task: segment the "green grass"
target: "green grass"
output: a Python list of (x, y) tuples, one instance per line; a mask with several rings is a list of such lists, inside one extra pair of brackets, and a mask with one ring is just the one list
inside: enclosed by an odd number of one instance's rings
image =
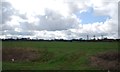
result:
[(86, 70), (99, 69), (95, 67), (92, 67), (90, 64), (89, 57), (98, 53), (110, 51), (117, 51), (118, 49), (118, 43), (116, 42), (43, 42), (35, 41), (37, 42), (33, 41), (3, 41), (2, 43), (2, 47), (5, 48), (32, 48), (39, 51), (40, 50), (42, 49), (48, 52), (44, 57), (43, 55), (43, 58), (48, 57), (47, 54), (49, 54), (49, 52), (54, 54), (53, 58), (43, 62), (44, 61), (39, 60), (39, 59), (33, 62), (29, 61), (31, 62), (20, 61), (16, 62), (7, 61), (3, 61), (3, 70)]

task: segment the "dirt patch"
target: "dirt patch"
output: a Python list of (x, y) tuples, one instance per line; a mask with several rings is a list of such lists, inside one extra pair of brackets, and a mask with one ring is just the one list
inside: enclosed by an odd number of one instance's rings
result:
[(90, 56), (91, 65), (95, 67), (97, 67), (101, 69), (112, 70), (118, 70), (120, 67), (120, 59), (119, 61), (120, 57), (120, 53), (116, 52), (103, 52), (105, 53), (100, 53), (95, 55), (91, 57)]
[(48, 61), (53, 57), (53, 53), (49, 52), (45, 49), (41, 50), (40, 49), (38, 50), (39, 49), (29, 48), (3, 48), (2, 51), (2, 60), (5, 61), (42, 61), (43, 62)]

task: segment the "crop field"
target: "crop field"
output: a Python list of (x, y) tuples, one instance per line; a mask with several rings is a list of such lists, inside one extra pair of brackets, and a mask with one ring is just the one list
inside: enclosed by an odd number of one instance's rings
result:
[[(118, 64), (116, 60), (117, 60), (118, 56), (118, 42), (74, 42), (76, 41), (70, 42), (58, 42), (54, 41), (50, 42), (44, 41), (3, 41), (2, 44), (2, 58), (3, 60), (2, 65), (3, 65), (2, 69), (5, 70), (92, 70), (109, 69), (117, 69), (117, 67), (116, 67)], [(105, 64), (106, 62), (107, 64), (107, 65)]]

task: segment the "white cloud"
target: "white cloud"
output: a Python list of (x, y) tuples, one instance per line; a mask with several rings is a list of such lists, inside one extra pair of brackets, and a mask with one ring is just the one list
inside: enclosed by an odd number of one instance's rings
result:
[(95, 15), (106, 15), (110, 16), (111, 19), (107, 19), (106, 22), (105, 21), (103, 25), (101, 25), (101, 31), (103, 31), (107, 33), (108, 33), (109, 38), (110, 36), (113, 37), (118, 38), (118, 0), (113, 1), (111, 0), (110, 1), (106, 0), (97, 0), (99, 1), (92, 0), (93, 4), (94, 11)]
[[(83, 38), (81, 37), (86, 38), (87, 34), (88, 35), (92, 38), (94, 34), (95, 35), (99, 38), (102, 34), (103, 35), (110, 38), (117, 38), (118, 25), (117, 20), (118, 13), (117, 4), (116, 0), (114, 2), (110, 1), (98, 0), (87, 0), (83, 1), (79, 0), (50, 0), (52, 1), (44, 0), (37, 0), (33, 1), (29, 0), (6, 0), (6, 2), (3, 2), (2, 5), (2, 14), (3, 16), (2, 21), (3, 25), (1, 25), (2, 29), (2, 36), (0, 37), (7, 37), (5, 38), (12, 37), (28, 37), (32, 38), (51, 39), (64, 39)], [(78, 19), (75, 13), (78, 12), (83, 13), (81, 12), (87, 11), (89, 7), (92, 7), (95, 15), (106, 15), (110, 16), (111, 19), (108, 19), (104, 22), (96, 22), (92, 24), (81, 24), (81, 21), (79, 17)]]

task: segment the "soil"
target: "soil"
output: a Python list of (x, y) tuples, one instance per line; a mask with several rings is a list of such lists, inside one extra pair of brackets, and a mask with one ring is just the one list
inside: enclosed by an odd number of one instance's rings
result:
[(120, 53), (116, 52), (103, 52), (105, 53), (100, 53), (95, 55), (91, 57), (90, 56), (91, 65), (95, 67), (97, 67), (101, 69), (110, 70), (119, 70), (120, 68), (120, 59), (119, 61), (120, 57)]
[(27, 62), (32, 61), (32, 62), (39, 61), (43, 61), (41, 62), (46, 61), (47, 61), (51, 59), (53, 56), (54, 55), (46, 50), (40, 50), (33, 48), (3, 48), (2, 51), (2, 60), (5, 61), (11, 61), (11, 63), (14, 59), (14, 62), (20, 61), (24, 62), (22, 61), (26, 62), (27, 60)]

